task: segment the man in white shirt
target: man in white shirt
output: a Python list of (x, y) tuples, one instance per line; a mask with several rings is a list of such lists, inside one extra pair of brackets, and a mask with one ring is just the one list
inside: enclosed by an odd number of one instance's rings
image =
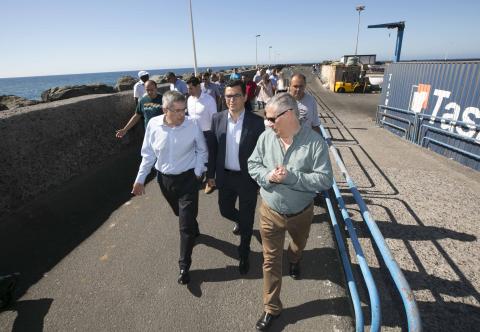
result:
[(171, 207), (175, 215), (179, 217), (180, 241), (180, 256), (179, 263), (180, 273), (177, 280), (178, 284), (186, 284), (190, 281), (189, 270), (191, 263), (191, 257), (196, 237), (200, 235), (196, 218), (198, 213), (198, 197), (197, 182), (203, 172), (207, 158), (207, 149), (204, 137), (201, 131), (191, 119), (185, 117), (185, 96), (177, 91), (168, 91), (163, 95), (162, 102), (164, 114), (151, 119), (147, 126), (141, 152), (142, 159), (137, 176), (133, 185), (132, 194), (137, 195), (145, 195), (145, 179), (154, 165), (158, 173), (157, 178), (163, 195)]
[(320, 133), (320, 121), (317, 109), (317, 105), (316, 101), (312, 95), (305, 93), (306, 83), (306, 79), (303, 74), (297, 73), (292, 76), (290, 83), (289, 93), (294, 97), (297, 102), (298, 107), (300, 115), (299, 118), (301, 124), (311, 127), (314, 130)]
[[(209, 157), (213, 155), (211, 151), (212, 144), (211, 143), (211, 128), (212, 116), (216, 113), (217, 107), (214, 98), (206, 93), (202, 92), (202, 89), (200, 81), (197, 77), (191, 77), (187, 82), (189, 96), (187, 102), (188, 117), (193, 120), (202, 131), (206, 140), (209, 153)], [(207, 183), (205, 187), (205, 193), (209, 194), (213, 192), (215, 187), (211, 186)]]
[(145, 93), (145, 88), (144, 84), (149, 80), (149, 73), (143, 70), (138, 72), (138, 76), (140, 80), (134, 85), (133, 89), (133, 93), (135, 101), (136, 106), (137, 105), (139, 100), (140, 100)]
[(177, 78), (174, 72), (169, 72), (165, 74), (165, 75), (167, 82), (170, 83), (170, 91), (177, 91), (181, 93), (186, 96), (188, 95), (188, 89), (187, 85), (184, 81)]

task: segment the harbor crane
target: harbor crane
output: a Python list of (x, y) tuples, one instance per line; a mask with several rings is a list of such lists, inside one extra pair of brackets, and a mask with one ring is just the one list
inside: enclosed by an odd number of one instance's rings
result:
[(395, 56), (394, 61), (396, 62), (400, 61), (401, 48), (402, 46), (403, 35), (405, 27), (405, 21), (400, 21), (398, 22), (381, 24), (373, 25), (368, 25), (368, 28), (380, 28), (397, 29), (397, 35), (395, 51)]

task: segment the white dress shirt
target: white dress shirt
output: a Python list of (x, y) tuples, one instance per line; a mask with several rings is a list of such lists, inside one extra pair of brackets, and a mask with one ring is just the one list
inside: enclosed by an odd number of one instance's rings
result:
[(161, 115), (151, 119), (147, 126), (141, 151), (142, 159), (135, 182), (143, 184), (153, 165), (155, 164), (155, 168), (162, 173), (172, 175), (182, 173), (193, 168), (196, 175), (200, 177), (204, 169), (204, 165), (207, 161), (208, 154), (204, 135), (194, 122), (187, 117), (181, 125), (176, 127), (169, 127), (164, 121), (165, 115)]
[(229, 111), (228, 114), (227, 125), (226, 142), (225, 168), (229, 170), (240, 171), (239, 154), (239, 147), (242, 130), (243, 123), (245, 111), (243, 110), (236, 123), (234, 123)]
[(193, 120), (202, 131), (209, 131), (211, 128), (212, 117), (216, 112), (216, 103), (214, 99), (210, 95), (205, 93), (201, 93), (200, 97), (190, 96), (187, 101), (187, 106), (189, 118)]

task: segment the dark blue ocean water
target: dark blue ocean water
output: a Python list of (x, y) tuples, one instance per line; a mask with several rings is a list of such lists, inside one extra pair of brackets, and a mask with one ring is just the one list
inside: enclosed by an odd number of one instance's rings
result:
[[(74, 85), (97, 83), (103, 83), (109, 85), (114, 86), (117, 80), (122, 76), (132, 76), (136, 78), (138, 71), (122, 71), (120, 72), (92, 73), (82, 74), (59, 75), (47, 76), (24, 77), (12, 78), (0, 78), (0, 95), (14, 95), (34, 100), (41, 100), (41, 93), (47, 89), (59, 86)], [(179, 75), (193, 72), (193, 68), (177, 68), (173, 69), (167, 69), (147, 70), (150, 75), (162, 75), (169, 71), (172, 71)], [(225, 66), (221, 67), (210, 67), (213, 71), (217, 71), (231, 69), (236, 66)], [(204, 71), (208, 67), (199, 67), (198, 71)]]

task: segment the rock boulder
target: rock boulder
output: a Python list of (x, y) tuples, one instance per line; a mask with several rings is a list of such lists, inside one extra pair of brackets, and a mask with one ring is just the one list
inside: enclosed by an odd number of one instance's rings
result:
[(0, 110), (14, 109), (16, 108), (33, 105), (40, 103), (39, 101), (31, 100), (20, 97), (13, 95), (3, 95), (1, 96), (0, 97)]
[(61, 87), (57, 87), (49, 89), (41, 93), (42, 101), (47, 102), (61, 100), (81, 96), (92, 94), (102, 94), (111, 93), (115, 92), (113, 87), (109, 86), (105, 84), (91, 84), (87, 85), (67, 86)]
[(114, 88), (117, 92), (124, 91), (132, 90), (137, 81), (134, 77), (130, 76), (123, 76), (118, 79)]

